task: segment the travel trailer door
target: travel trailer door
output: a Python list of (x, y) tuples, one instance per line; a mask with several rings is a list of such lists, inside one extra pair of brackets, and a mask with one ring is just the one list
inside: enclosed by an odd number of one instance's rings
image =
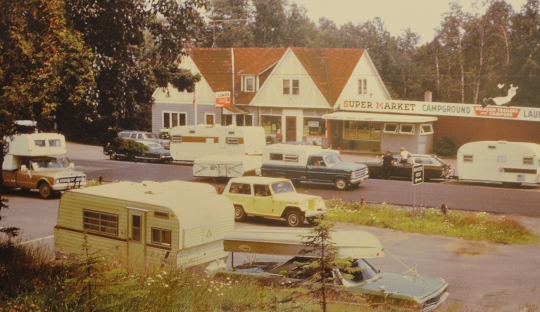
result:
[(128, 246), (127, 250), (128, 254), (128, 261), (138, 261), (132, 259), (143, 259), (143, 264), (147, 265), (146, 244), (145, 240), (146, 236), (146, 215), (148, 210), (131, 207), (128, 206), (128, 230), (127, 228), (128, 236)]

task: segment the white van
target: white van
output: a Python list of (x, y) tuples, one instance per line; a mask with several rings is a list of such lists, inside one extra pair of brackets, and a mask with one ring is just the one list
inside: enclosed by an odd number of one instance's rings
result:
[(170, 146), (171, 154), (174, 160), (181, 161), (194, 161), (195, 158), (213, 155), (262, 155), (262, 147), (266, 146), (266, 141), (263, 127), (249, 126), (242, 126), (198, 125), (196, 126), (178, 126), (171, 129), (170, 136), (171, 141)]
[(520, 185), (526, 183), (540, 184), (540, 166), (538, 158), (540, 154), (540, 145), (534, 143), (518, 142), (496, 141), (480, 141), (465, 144), (459, 148), (457, 158), (457, 175), (459, 180), (471, 180), (500, 182), (511, 185)]

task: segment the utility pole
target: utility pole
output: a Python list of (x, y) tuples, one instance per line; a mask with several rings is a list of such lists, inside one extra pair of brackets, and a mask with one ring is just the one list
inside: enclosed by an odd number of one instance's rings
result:
[(216, 23), (236, 22), (246, 22), (249, 20), (245, 19), (221, 19), (217, 20), (211, 20), (213, 23), (213, 41), (212, 48), (217, 48), (216, 40), (215, 36), (216, 28)]

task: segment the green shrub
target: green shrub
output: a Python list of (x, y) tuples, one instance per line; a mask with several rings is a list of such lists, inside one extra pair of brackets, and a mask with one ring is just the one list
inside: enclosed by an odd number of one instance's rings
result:
[(447, 136), (444, 136), (434, 145), (433, 150), (434, 153), (439, 156), (455, 156), (457, 153), (457, 148), (455, 143), (451, 138)]

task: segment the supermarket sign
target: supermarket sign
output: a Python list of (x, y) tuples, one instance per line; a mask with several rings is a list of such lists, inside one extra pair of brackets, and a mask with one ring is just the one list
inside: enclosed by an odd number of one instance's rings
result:
[(394, 100), (372, 101), (366, 101), (344, 100), (340, 105), (340, 110), (345, 111), (367, 112), (378, 113), (391, 113), (438, 116), (450, 116), (503, 119), (531, 121), (535, 121), (540, 122), (540, 108), (526, 107), (504, 106), (490, 105), (484, 106), (480, 104), (466, 104), (433, 102), (407, 101)]

